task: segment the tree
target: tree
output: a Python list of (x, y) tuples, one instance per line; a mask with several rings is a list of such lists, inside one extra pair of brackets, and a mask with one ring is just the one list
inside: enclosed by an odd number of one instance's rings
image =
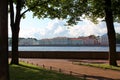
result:
[[(120, 18), (120, 13), (119, 15), (120, 9), (120, 1), (118, 0), (75, 0), (74, 2), (70, 1), (70, 2), (68, 1), (67, 3), (63, 3), (62, 5), (63, 15), (68, 15), (67, 19), (68, 18), (69, 18), (68, 21), (69, 24), (73, 24), (75, 23), (76, 25), (77, 21), (79, 21), (81, 17), (84, 18), (86, 18), (94, 22), (94, 23), (98, 23), (98, 20), (96, 19), (100, 18), (104, 21), (106, 21), (107, 28), (108, 32), (109, 44), (109, 64), (115, 66), (117, 66), (117, 58), (116, 47), (116, 43), (115, 32), (113, 22), (115, 21), (119, 22)], [(70, 7), (69, 5), (70, 3)]]
[(110, 49), (109, 54), (109, 64), (115, 66), (117, 66), (117, 59), (116, 46), (116, 40), (115, 31), (113, 23), (113, 13), (112, 8), (111, 4), (112, 6), (111, 0), (107, 1), (109, 0), (105, 0), (105, 5), (104, 3), (105, 7), (105, 19), (107, 27), (108, 32), (109, 46), (109, 51)]
[[(34, 12), (34, 16), (38, 16), (39, 18), (43, 18), (47, 17), (52, 18), (59, 17), (58, 14), (59, 14), (57, 6), (58, 7), (59, 5), (57, 4), (61, 2), (58, 0), (9, 0), (10, 14), (10, 21), (12, 33), (12, 59), (11, 64), (19, 64), (19, 58), (18, 45), (18, 41), (20, 26), (20, 22), (22, 17), (24, 17), (26, 12), (30, 11)], [(39, 12), (39, 14), (35, 14), (38, 12)], [(17, 10), (14, 10), (15, 9)]]
[(97, 18), (99, 18), (104, 19), (102, 20), (106, 22), (106, 23), (108, 35), (109, 43), (109, 57), (108, 55), (109, 60), (109, 64), (115, 66), (117, 66), (117, 60), (116, 45), (116, 39), (115, 34), (114, 23), (113, 25), (114, 21), (115, 21), (119, 22), (120, 18), (119, 11), (120, 11), (120, 7), (119, 5), (120, 1), (116, 0), (101, 0), (103, 1), (99, 0), (89, 0), (88, 6), (90, 10), (88, 12), (86, 15), (87, 15), (89, 19), (90, 19), (94, 22), (97, 22)]
[(8, 3), (7, 5), (7, 0), (0, 0), (0, 80), (9, 80), (9, 75), (8, 60), (8, 5), (7, 7)]

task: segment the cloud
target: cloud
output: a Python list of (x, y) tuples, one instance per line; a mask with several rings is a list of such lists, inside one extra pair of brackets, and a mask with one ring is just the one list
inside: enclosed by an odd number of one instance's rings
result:
[[(61, 37), (72, 37), (85, 36), (94, 35), (98, 36), (98, 35), (100, 36), (106, 33), (107, 33), (106, 25), (105, 22), (100, 22), (99, 24), (95, 24), (88, 20), (84, 20), (77, 25), (71, 26), (73, 27), (69, 26), (64, 26), (65, 22), (66, 21), (55, 19), (53, 20), (48, 20), (48, 22), (46, 22), (46, 26), (42, 27), (36, 27), (32, 25), (29, 25), (29, 27), (21, 27), (20, 33), (20, 37), (31, 37), (39, 39), (46, 38)], [(120, 24), (118, 23), (113, 24), (115, 25), (116, 32), (120, 33)], [(9, 35), (11, 34), (9, 30)], [(37, 26), (39, 26), (38, 24)]]
[(30, 38), (35, 36), (34, 35), (37, 31), (37, 29), (35, 28), (31, 28), (33, 27), (27, 28), (29, 27), (23, 28), (21, 27), (19, 35), (21, 37), (29, 38), (28, 37)]
[[(85, 20), (83, 21), (78, 25), (73, 26), (75, 27), (70, 28), (70, 35), (75, 36), (73, 37), (77, 36), (75, 37), (81, 36), (85, 36), (94, 35), (99, 36), (97, 35), (102, 35), (106, 33), (106, 28), (104, 23), (96, 24), (95, 24), (88, 20)], [(81, 23), (82, 23), (82, 24), (81, 25)]]
[[(43, 36), (41, 32), (40, 35), (41, 36), (44, 38), (51, 38), (59, 36), (66, 36), (67, 38), (68, 34), (67, 36), (68, 31), (66, 26), (64, 26), (64, 21), (56, 19), (54, 20), (53, 20), (47, 23), (49, 24), (44, 28), (43, 29), (45, 34)], [(39, 33), (41, 31), (40, 29)]]
[(20, 33), (20, 37), (31, 37), (39, 39), (46, 38), (52, 38), (58, 36), (63, 36), (64, 34), (64, 37), (67, 33), (66, 27), (64, 25), (64, 21), (56, 19), (54, 20), (50, 20), (47, 24), (46, 22), (47, 26), (41, 27), (33, 27), (33, 25), (28, 27), (21, 27)]

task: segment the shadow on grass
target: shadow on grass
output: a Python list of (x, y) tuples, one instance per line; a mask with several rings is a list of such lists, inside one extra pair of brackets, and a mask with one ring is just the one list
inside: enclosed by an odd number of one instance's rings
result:
[[(99, 76), (87, 75), (83, 75), (82, 78), (85, 79), (89, 78), (97, 80), (113, 80), (115, 79), (104, 77)], [(40, 70), (40, 69), (33, 67), (27, 66), (20, 64), (20, 66), (26, 67), (32, 69)], [(43, 70), (42, 68), (42, 71), (50, 73), (54, 71)], [(55, 74), (59, 74), (61, 73), (57, 73)], [(73, 80), (72, 78), (71, 80)], [(80, 75), (81, 75), (81, 74), (80, 73)], [(78, 76), (79, 78), (79, 75)], [(62, 80), (63, 80), (63, 79), (62, 78)], [(119, 79), (118, 78), (118, 80), (119, 80)]]
[(89, 75), (85, 75), (87, 78), (93, 80), (91, 79), (96, 80), (120, 80), (120, 79), (114, 79), (105, 77), (97, 76)]
[(82, 79), (78, 78), (72, 76), (66, 75), (52, 71), (50, 71), (43, 69), (37, 67), (32, 65), (21, 64), (19, 65), (10, 65), (10, 76), (11, 80), (80, 80)]
[(89, 80), (120, 80), (120, 77), (119, 79), (115, 79), (106, 77), (93, 75), (80, 74), (77, 74), (74, 76), (81, 77), (86, 80), (88, 79)]
[[(89, 64), (97, 64), (101, 65), (102, 64), (106, 64), (106, 62), (105, 61), (101, 61), (97, 60), (99, 61), (91, 60), (92, 61), (86, 60), (76, 60), (78, 59), (74, 60), (76, 59), (72, 59), (67, 61), (71, 61), (74, 65), (74, 62), (80, 63), (76, 65), (88, 66), (102, 69), (106, 69), (101, 67), (97, 66), (99, 67), (92, 66)], [(83, 75), (83, 77), (92, 79), (97, 80), (120, 80), (120, 77), (119, 79), (115, 79), (106, 77), (91, 75)], [(114, 69), (109, 69), (112, 70), (116, 70)], [(81, 64), (82, 61), (83, 64)], [(116, 66), (119, 67), (120, 67), (120, 66)], [(110, 68), (105, 68), (108, 69)], [(117, 69), (116, 71), (118, 71)], [(86, 65), (86, 63), (87, 63), (87, 64)], [(81, 74), (80, 73), (80, 75), (81, 75)], [(78, 76), (79, 76), (79, 75), (78, 74)]]
[[(88, 75), (78, 74), (77, 77), (72, 77), (74, 76), (65, 75), (60, 73), (54, 72), (56, 71), (51, 71), (43, 69), (40, 68), (29, 64), (25, 65), (27, 64), (23, 65), (25, 64), (21, 64), (19, 65), (11, 65), (10, 68), (10, 74), (11, 80), (84, 80), (88, 79), (95, 80), (113, 80), (115, 79), (99, 76)], [(82, 77), (84, 79), (76, 78), (78, 77)], [(120, 80), (120, 79), (116, 79), (116, 80)]]

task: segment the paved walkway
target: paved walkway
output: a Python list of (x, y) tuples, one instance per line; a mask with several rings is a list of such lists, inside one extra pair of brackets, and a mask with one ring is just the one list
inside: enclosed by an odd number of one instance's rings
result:
[[(31, 63), (36, 64), (39, 66), (41, 65), (50, 66), (60, 69), (62, 69), (68, 71), (74, 72), (79, 74), (86, 75), (87, 80), (88, 79), (95, 80), (120, 80), (120, 71), (116, 71), (105, 69), (95, 68), (87, 66), (77, 65), (73, 64), (73, 60), (61, 59), (20, 59), (20, 60)], [(105, 62), (107, 61), (102, 61)], [(99, 62), (101, 62), (100, 60)]]

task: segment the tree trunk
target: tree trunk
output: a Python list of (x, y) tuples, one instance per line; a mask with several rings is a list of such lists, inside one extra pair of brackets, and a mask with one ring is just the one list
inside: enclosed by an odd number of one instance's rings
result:
[(19, 63), (19, 57), (18, 44), (19, 32), (19, 28), (15, 28), (19, 26), (13, 26), (12, 31), (12, 59), (11, 64), (15, 64), (18, 65)]
[(8, 57), (8, 5), (7, 0), (0, 0), (0, 80), (9, 80), (9, 72)]
[(21, 14), (20, 16), (21, 8), (21, 0), (17, 0), (16, 5), (16, 14), (15, 23), (13, 18), (14, 16), (13, 3), (13, 2), (14, 1), (10, 0), (11, 2), (10, 1), (11, 5), (11, 19), (12, 23), (11, 21), (12, 36), (12, 59), (11, 64), (15, 64), (18, 65), (19, 63), (19, 54), (18, 47), (19, 33), (20, 26)]
[(113, 21), (113, 16), (111, 6), (111, 0), (105, 0), (105, 16), (106, 14), (105, 18), (108, 32), (109, 46), (109, 64), (115, 66), (117, 66), (117, 59), (116, 46), (116, 42), (115, 31)]
[(19, 36), (19, 32), (20, 28), (19, 30), (20, 22), (20, 18), (18, 17), (13, 25), (11, 26), (12, 30), (12, 59), (11, 64), (14, 64), (18, 65), (19, 63), (19, 53), (18, 48)]

